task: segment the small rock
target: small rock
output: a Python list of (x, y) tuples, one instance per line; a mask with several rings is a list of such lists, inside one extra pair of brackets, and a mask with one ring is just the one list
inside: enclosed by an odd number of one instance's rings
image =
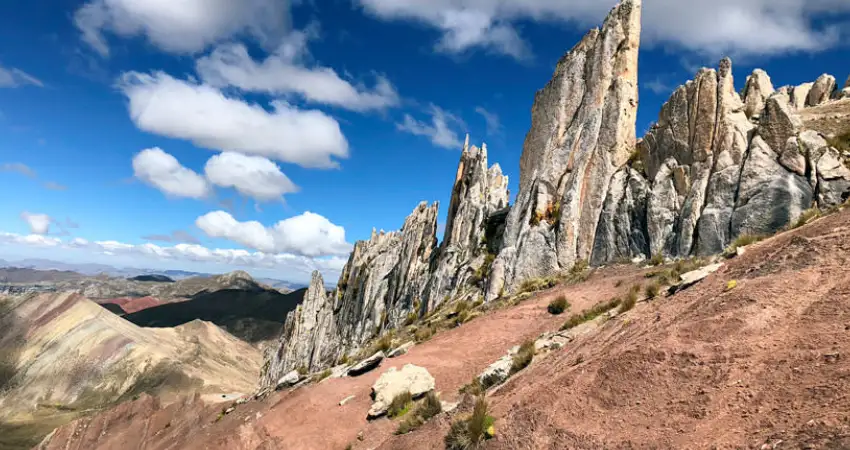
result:
[(385, 356), (383, 351), (380, 351), (369, 357), (350, 368), (347, 372), (349, 376), (357, 376), (370, 371), (378, 367), (381, 363)]
[(235, 409), (234, 407), (228, 407), (224, 412), (225, 415), (232, 413)]
[(359, 431), (357, 435), (357, 439), (360, 441), (363, 441), (365, 438), (364, 432), (363, 431)]
[(509, 377), (511, 368), (513, 363), (513, 356), (510, 354), (503, 356), (485, 369), (478, 377), (479, 382), (484, 386), (489, 387), (495, 386), (501, 384)]
[(683, 290), (701, 281), (713, 273), (720, 269), (723, 265), (722, 263), (718, 263), (709, 265), (693, 271), (682, 274), (680, 278), (681, 282), (670, 290), (676, 292)]
[(415, 342), (411, 341), (405, 343), (393, 350), (388, 353), (387, 358), (394, 358), (406, 354), (409, 350), (411, 348), (415, 345)]
[(449, 402), (441, 401), (442, 411), (446, 413), (450, 413), (457, 409), (459, 405), (459, 402)]
[(355, 398), (355, 395), (350, 395), (339, 402), (339, 406), (343, 406), (347, 403)]
[(301, 377), (297, 370), (293, 370), (282, 377), (277, 382), (275, 389), (279, 390), (293, 386), (300, 381)]
[(824, 358), (827, 363), (833, 363), (837, 362), (840, 358), (840, 354), (837, 352), (833, 353), (824, 354)]
[(736, 250), (736, 256), (740, 256), (744, 255), (746, 251), (746, 247), (737, 247)]
[(408, 391), (415, 399), (434, 389), (435, 385), (435, 380), (425, 368), (408, 364), (399, 371), (394, 366), (382, 374), (372, 387), (373, 404), (368, 413), (369, 420), (385, 414), (391, 402), (398, 395)]

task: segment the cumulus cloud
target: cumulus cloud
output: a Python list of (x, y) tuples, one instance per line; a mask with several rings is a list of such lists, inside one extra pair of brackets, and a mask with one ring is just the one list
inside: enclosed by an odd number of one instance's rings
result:
[(50, 181), (47, 182), (43, 184), (46, 189), (58, 191), (63, 191), (67, 190), (67, 186), (61, 184), (56, 182)]
[(27, 212), (23, 212), (20, 217), (26, 221), (33, 235), (48, 235), (50, 225), (53, 221), (47, 214), (39, 214)]
[(243, 0), (239, 1), (225, 0), (90, 0), (74, 13), (74, 23), (81, 33), (84, 41), (104, 57), (110, 55), (109, 46), (104, 34), (109, 32), (122, 37), (144, 36), (151, 43), (162, 50), (173, 53), (192, 54), (203, 50), (211, 44), (238, 34), (248, 34), (265, 44), (274, 44), (289, 26), (289, 2), (284, 0)]
[(309, 68), (305, 63), (306, 48), (308, 33), (301, 31), (297, 31), (290, 34), (276, 51), (260, 62), (253, 60), (244, 44), (231, 44), (220, 46), (207, 56), (201, 58), (197, 61), (196, 69), (201, 78), (207, 83), (217, 87), (233, 86), (244, 91), (259, 92), (277, 95), (297, 95), (311, 102), (340, 107), (356, 111), (378, 110), (397, 105), (399, 101), (399, 96), (392, 84), (383, 76), (378, 75), (372, 88), (361, 85), (355, 85), (343, 79), (331, 68), (318, 66)]
[(119, 87), (128, 98), (130, 115), (137, 127), (145, 131), (168, 137), (188, 140), (200, 147), (262, 156), (311, 168), (333, 168), (339, 166), (335, 159), (348, 157), (348, 144), (336, 120), (320, 111), (314, 110), (300, 110), (282, 101), (271, 102), (272, 111), (268, 111), (259, 105), (228, 97), (214, 87), (176, 79), (162, 72), (147, 74), (128, 72), (120, 78)]
[(208, 180), (214, 184), (223, 187), (232, 187), (241, 194), (259, 201), (268, 201), (281, 199), (284, 194), (297, 192), (298, 188), (280, 169), (275, 163), (264, 157), (256, 156), (248, 156), (237, 153), (227, 152), (212, 157), (206, 164), (204, 171)]
[(462, 120), (455, 116), (434, 105), (430, 105), (429, 111), (431, 118), (431, 123), (426, 123), (415, 119), (409, 114), (405, 114), (402, 122), (395, 125), (397, 129), (414, 135), (426, 137), (436, 146), (446, 148), (461, 148), (462, 144), (458, 132), (451, 127), (464, 125)]
[(22, 163), (4, 163), (0, 165), (0, 172), (4, 172), (17, 173), (24, 176), (31, 178), (36, 178), (37, 176), (35, 171), (28, 166)]
[(475, 112), (482, 116), (484, 118), (488, 135), (498, 135), (501, 131), (501, 123), (499, 118), (497, 114), (488, 111), (484, 108), (479, 106), (475, 108)]
[(6, 68), (0, 65), (0, 88), (12, 88), (30, 85), (39, 87), (43, 87), (44, 85), (40, 80), (29, 74), (17, 68)]
[(269, 253), (289, 253), (311, 257), (344, 255), (351, 251), (352, 245), (346, 242), (344, 228), (336, 225), (320, 215), (308, 212), (279, 222), (272, 227), (266, 227), (258, 221), (239, 222), (229, 213), (222, 211), (214, 211), (196, 219), (196, 226), (210, 237), (227, 239), (258, 251)]
[(305, 279), (313, 270), (319, 270), (329, 279), (337, 278), (347, 259), (339, 256), (327, 257), (313, 257), (284, 253), (251, 252), (239, 249), (213, 249), (195, 244), (182, 243), (172, 246), (160, 246), (149, 243), (134, 245), (111, 240), (103, 241), (92, 241), (82, 238), (75, 238), (65, 242), (58, 238), (36, 235), (22, 235), (0, 232), (0, 244), (14, 244), (35, 247), (47, 247), (85, 250), (111, 256), (124, 255), (154, 261), (173, 261), (177, 263), (195, 262), (252, 268), (272, 269), (291, 278), (298, 278), (295, 274), (303, 274), (300, 278)]
[(208, 197), (211, 192), (211, 188), (205, 179), (195, 172), (181, 165), (176, 158), (157, 147), (143, 150), (133, 157), (132, 164), (135, 177), (143, 182), (156, 188), (169, 196), (199, 199)]
[[(779, 4), (774, 0), (655, 0), (643, 2), (643, 40), (648, 45), (669, 46), (707, 54), (757, 55), (774, 54), (792, 51), (817, 51), (836, 45), (840, 38), (839, 25), (823, 19), (828, 14), (839, 15), (850, 11), (850, 3), (845, 0), (784, 0)], [(431, 1), (357, 0), (365, 11), (371, 15), (386, 20), (403, 20), (420, 22), (440, 30), (442, 35), (435, 48), (455, 54), (474, 48), (485, 48), (518, 58), (526, 56), (529, 50), (517, 31), (516, 24), (526, 20), (580, 24), (582, 28), (599, 23), (616, 1), (583, 0), (569, 1), (537, 0), (435, 0)]]

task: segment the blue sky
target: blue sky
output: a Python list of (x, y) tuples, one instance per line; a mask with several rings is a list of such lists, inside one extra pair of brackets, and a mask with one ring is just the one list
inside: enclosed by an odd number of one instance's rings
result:
[[(336, 0), (332, 1), (228, 0), (21, 0), (0, 3), (0, 258), (46, 257), (57, 260), (217, 272), (244, 268), (257, 275), (303, 282), (316, 267), (335, 280), (353, 241), (367, 239), (373, 228), (395, 230), (420, 200), (440, 201), (443, 221), (465, 132), (474, 144), (487, 143), (491, 163), (500, 162), (515, 196), (524, 135), (528, 131), (533, 94), (549, 80), (556, 61), (614, 6), (614, 1), (478, 0)], [(700, 66), (714, 67), (721, 56), (732, 55), (738, 90), (754, 67), (767, 69), (776, 86), (812, 81), (823, 72), (834, 74), (842, 85), (849, 72), (846, 34), (850, 4), (845, 0), (788, 0), (780, 10), (769, 0), (645, 1), (638, 133), (644, 132), (674, 88), (689, 79)]]

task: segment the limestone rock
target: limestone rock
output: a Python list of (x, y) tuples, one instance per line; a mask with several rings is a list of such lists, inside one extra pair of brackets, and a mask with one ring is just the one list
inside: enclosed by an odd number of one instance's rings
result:
[(809, 107), (821, 105), (831, 99), (836, 88), (836, 80), (834, 76), (826, 74), (823, 74), (815, 81), (807, 97), (806, 104)]
[(409, 341), (390, 351), (387, 355), (388, 358), (395, 358), (403, 355), (407, 353), (416, 343), (412, 341)]
[(770, 78), (766, 72), (760, 69), (756, 69), (747, 79), (743, 94), (743, 98), (745, 105), (745, 113), (748, 118), (758, 118), (761, 114), (764, 108), (765, 100), (772, 95), (775, 91)]
[(681, 275), (680, 277), (680, 281), (675, 288), (676, 292), (690, 287), (706, 278), (711, 274), (719, 270), (724, 265), (721, 263), (718, 263), (709, 265)]
[(798, 86), (792, 88), (790, 97), (790, 106), (795, 109), (801, 109), (805, 108), (808, 100), (809, 95), (814, 85), (813, 81), (808, 83), (804, 83)]
[(827, 148), (816, 164), (817, 175), (818, 196), (817, 200), (819, 207), (826, 208), (844, 203), (847, 199), (850, 192), (850, 171), (843, 162), (838, 151), (832, 148)]
[(641, 0), (624, 0), (611, 11), (600, 29), (592, 30), (558, 62), (552, 80), (536, 95), (532, 112), (532, 126), (526, 138), (520, 163), (519, 196), (508, 217), (502, 249), (495, 263), (488, 287), (487, 299), (497, 298), (503, 290), (511, 291), (525, 279), (571, 267), (579, 259), (589, 260), (594, 243), (597, 224), (611, 177), (626, 161), (634, 150), (637, 102), (637, 71), (641, 8)]
[(368, 413), (368, 418), (375, 418), (385, 414), (394, 397), (408, 391), (415, 399), (435, 389), (435, 380), (425, 368), (407, 363), (400, 371), (393, 367), (387, 370), (372, 386), (372, 392), (373, 404)]
[(267, 368), (261, 377), (261, 386), (271, 387), (276, 385), (281, 376), (299, 368), (303, 368), (313, 372), (328, 366), (338, 355), (338, 343), (333, 313), (333, 305), (326, 293), (322, 276), (317, 270), (312, 276), (311, 281), (301, 305), (288, 314), (281, 336), (276, 347), (270, 347), (265, 356)]
[(489, 387), (495, 386), (501, 384), (509, 377), (511, 368), (513, 363), (513, 353), (508, 353), (507, 355), (503, 356), (486, 368), (478, 377), (478, 379), (482, 386)]
[(296, 384), (300, 381), (301, 377), (297, 370), (293, 370), (285, 375), (279, 379), (275, 388), (278, 390), (290, 387)]
[(593, 252), (590, 263), (594, 265), (601, 265), (607, 262), (625, 259), (630, 259), (636, 255), (644, 255), (649, 254), (649, 240), (646, 220), (647, 216), (647, 203), (649, 191), (649, 185), (641, 173), (629, 167), (625, 167), (614, 174), (603, 207), (597, 229)]
[(501, 237), (487, 232), (490, 216), (506, 208), (509, 200), (508, 179), (502, 172), (498, 164), (488, 168), (486, 144), (479, 148), (469, 146), (467, 137), (458, 168), (448, 212), (444, 238), (437, 252), (432, 265), (433, 270), (424, 295), (429, 310), (436, 309), (445, 298), (456, 298), (472, 292), (475, 296), (480, 295), (483, 285), (483, 276), (489, 271), (490, 253), (499, 250), (489, 247), (489, 240), (501, 241)]
[(385, 357), (385, 354), (381, 351), (380, 351), (363, 360), (351, 367), (348, 371), (348, 376), (358, 376), (375, 369), (379, 366)]

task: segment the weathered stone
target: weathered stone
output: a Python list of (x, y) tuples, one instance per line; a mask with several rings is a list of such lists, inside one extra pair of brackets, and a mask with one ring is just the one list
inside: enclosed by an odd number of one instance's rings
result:
[(806, 105), (810, 92), (815, 84), (812, 82), (808, 82), (792, 88), (790, 97), (790, 101), (789, 105), (795, 109), (803, 109)]
[(266, 387), (275, 386), (281, 376), (299, 368), (314, 372), (328, 366), (338, 355), (338, 347), (332, 302), (327, 296), (321, 274), (317, 271), (312, 274), (311, 282), (301, 304), (293, 311), (288, 314), (281, 336), (276, 347), (270, 347), (265, 356), (268, 367), (261, 378), (261, 386)]
[(519, 196), (508, 218), (502, 250), (494, 266), (499, 268), (491, 276), (487, 294), (488, 299), (497, 298), (503, 290), (511, 291), (525, 279), (569, 268), (579, 259), (590, 260), (597, 224), (611, 177), (634, 150), (637, 101), (637, 70), (641, 7), (641, 0), (624, 0), (611, 11), (601, 28), (590, 32), (558, 62), (553, 78), (536, 96), (532, 110), (532, 126), (526, 138), (520, 164)]
[(648, 201), (647, 214), (647, 227), (649, 242), (650, 254), (671, 254), (675, 246), (675, 238), (674, 227), (680, 210), (683, 197), (676, 191), (673, 179), (673, 172), (679, 166), (674, 158), (670, 158), (656, 174)]
[(432, 271), (424, 296), (429, 310), (435, 309), (447, 298), (451, 299), (466, 296), (479, 296), (482, 291), (485, 277), (489, 271), (489, 265), (492, 261), (488, 239), (501, 240), (501, 236), (488, 235), (487, 229), (490, 216), (506, 208), (509, 200), (508, 178), (503, 175), (498, 164), (488, 168), (486, 144), (479, 148), (469, 146), (467, 137), (458, 168), (448, 212), (444, 238), (432, 263)]
[(836, 88), (836, 80), (834, 76), (826, 74), (823, 74), (815, 81), (807, 97), (806, 106), (818, 106), (830, 100)]
[(847, 199), (850, 191), (850, 171), (843, 162), (837, 150), (828, 147), (817, 162), (817, 179), (818, 187), (817, 191), (818, 195), (817, 201), (819, 207), (826, 208), (844, 203)]
[(680, 290), (685, 289), (701, 281), (713, 273), (719, 270), (723, 265), (722, 263), (718, 263), (709, 265), (681, 275), (680, 278), (677, 289)]
[(339, 406), (343, 406), (355, 398), (357, 397), (354, 395), (350, 395), (339, 402)]
[(290, 387), (296, 384), (301, 380), (301, 376), (297, 370), (293, 370), (282, 377), (278, 380), (275, 389), (278, 390)]
[(482, 386), (489, 387), (495, 386), (501, 384), (509, 377), (511, 368), (513, 363), (513, 355), (510, 353), (504, 356), (503, 356), (486, 368), (478, 377), (478, 379)]
[(358, 376), (373, 370), (379, 366), (385, 357), (384, 352), (380, 351), (363, 360), (351, 367), (348, 371), (348, 376)]
[(400, 371), (393, 367), (387, 370), (372, 386), (372, 392), (373, 404), (368, 413), (368, 418), (375, 418), (385, 414), (392, 400), (398, 395), (409, 392), (415, 399), (435, 389), (435, 380), (425, 368), (407, 363)]
[(594, 265), (601, 265), (607, 262), (633, 258), (636, 255), (644, 255), (649, 254), (649, 240), (646, 221), (647, 213), (647, 200), (649, 192), (649, 187), (645, 178), (638, 172), (626, 166), (613, 175), (600, 217), (596, 235), (593, 254), (590, 262)]
[(770, 78), (766, 72), (760, 69), (756, 69), (747, 79), (743, 95), (743, 99), (745, 106), (744, 112), (747, 118), (758, 118), (763, 110), (765, 104), (765, 100), (772, 95), (775, 91)]
[(387, 355), (388, 358), (393, 358), (401, 356), (407, 353), (416, 343), (412, 341), (409, 341), (390, 351)]
[(812, 205), (813, 189), (805, 178), (788, 171), (777, 162), (777, 155), (760, 136), (756, 136), (751, 145), (750, 151), (742, 172), (736, 208), (732, 217), (732, 232), (734, 236), (745, 234), (772, 234), (796, 218)]

